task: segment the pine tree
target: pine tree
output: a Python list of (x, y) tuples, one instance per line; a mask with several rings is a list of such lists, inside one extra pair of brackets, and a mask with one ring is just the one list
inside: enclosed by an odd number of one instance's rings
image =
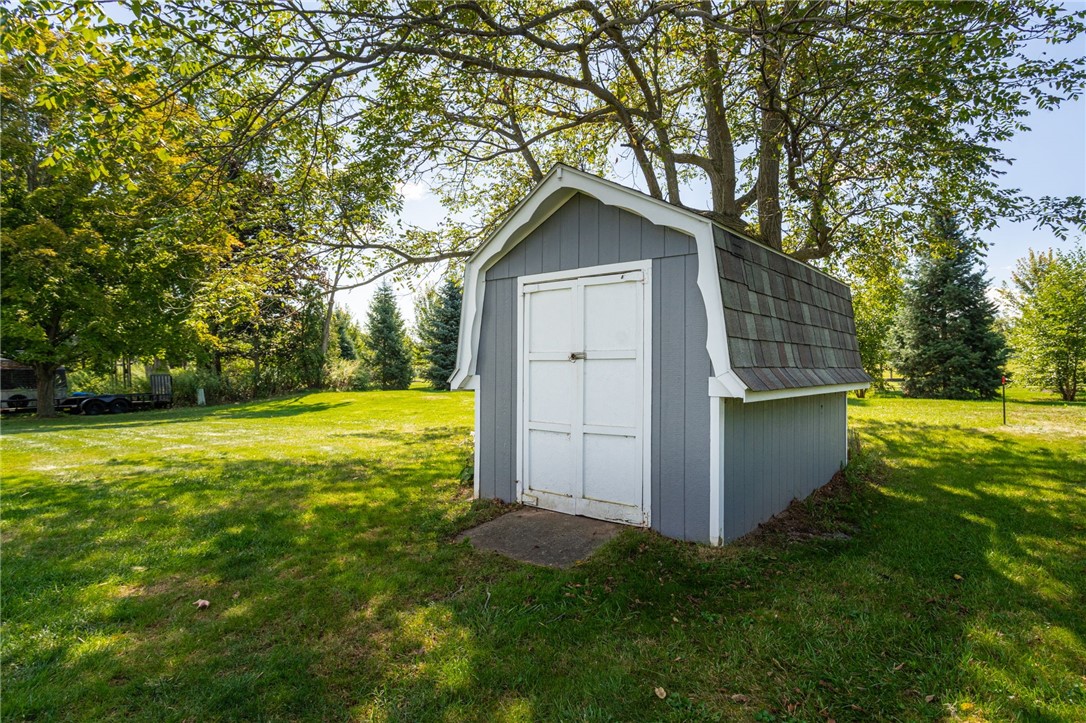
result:
[(420, 302), (417, 309), (417, 330), (421, 347), (421, 355), (424, 366), (421, 376), (435, 389), (449, 389), (449, 378), (455, 369), (459, 332), (462, 298), (462, 292), (456, 281), (450, 275), (440, 288), (427, 294)]
[(410, 356), (406, 343), (403, 321), (398, 309), (391, 286), (385, 282), (378, 289), (368, 310), (366, 330), (367, 336), (366, 343), (368, 360), (374, 384), (383, 389), (407, 389), (412, 381), (412, 369)]
[(956, 217), (949, 213), (937, 213), (932, 217), (931, 228), (935, 248), (943, 251), (920, 259), (905, 290), (904, 307), (898, 323), (895, 365), (905, 377), (903, 389), (907, 396), (954, 399), (991, 398), (995, 396), (1007, 355), (1004, 339), (994, 328), (996, 306), (986, 295), (985, 268), (973, 241), (961, 229)]
[(346, 310), (336, 308), (333, 314), (332, 329), (334, 348), (339, 358), (350, 361), (359, 360), (359, 346), (357, 339), (361, 337), (361, 332), (351, 315)]

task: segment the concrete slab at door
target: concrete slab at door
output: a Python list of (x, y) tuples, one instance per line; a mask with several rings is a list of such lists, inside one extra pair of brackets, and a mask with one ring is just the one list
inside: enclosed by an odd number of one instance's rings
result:
[(578, 517), (540, 509), (519, 509), (482, 524), (457, 536), (456, 541), (467, 539), (478, 549), (493, 551), (523, 562), (552, 567), (565, 568), (588, 558), (600, 547), (623, 530), (621, 525), (583, 517)]

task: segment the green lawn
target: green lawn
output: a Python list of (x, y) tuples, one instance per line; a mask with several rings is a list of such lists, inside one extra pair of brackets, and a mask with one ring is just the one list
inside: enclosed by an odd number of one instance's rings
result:
[[(873, 719), (1086, 720), (1086, 404), (1064, 405), (1017, 392), (1010, 405), (1011, 426), (999, 426), (999, 403), (925, 402), (886, 397), (851, 401), (850, 419), (866, 450), (849, 475), (854, 495), (821, 504), (812, 514), (851, 537), (766, 538), (720, 549), (677, 543), (631, 528), (588, 563), (569, 571), (542, 570), (449, 542), (454, 533), (495, 512), (494, 505), (474, 502), (459, 478), (470, 455), (471, 395), (413, 392), (314, 394), (263, 403), (94, 418), (5, 421), (2, 449), (2, 714), (4, 719), (159, 720), (273, 719), (480, 720), (868, 720)], [(191, 604), (201, 597), (212, 604), (201, 612)]]

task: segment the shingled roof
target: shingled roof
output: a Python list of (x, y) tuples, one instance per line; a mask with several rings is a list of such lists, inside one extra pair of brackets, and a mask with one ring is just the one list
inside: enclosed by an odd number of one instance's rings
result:
[(871, 378), (863, 371), (857, 342), (849, 287), (803, 263), (742, 238), (720, 226), (713, 227), (730, 362), (733, 371), (752, 391), (770, 391), (820, 386), (871, 382)]

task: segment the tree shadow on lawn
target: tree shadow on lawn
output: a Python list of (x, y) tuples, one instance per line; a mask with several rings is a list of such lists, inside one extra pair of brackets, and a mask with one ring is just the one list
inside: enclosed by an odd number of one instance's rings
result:
[[(795, 545), (768, 541), (713, 550), (630, 529), (586, 564), (564, 571), (537, 568), (447, 542), (477, 511), (456, 481), (463, 450), (436, 440), (397, 457), (361, 456), (318, 464), (269, 459), (239, 462), (195, 456), (110, 466), (109, 479), (42, 479), (5, 507), (6, 712), (13, 716), (177, 718), (303, 718), (388, 717), (401, 720), (527, 718), (706, 720), (748, 719), (762, 708), (801, 719), (940, 718), (948, 713), (941, 703), (974, 698), (993, 718), (1016, 714), (1054, 721), (1051, 683), (1036, 681), (1037, 629), (1066, 630), (1066, 638), (1045, 637), (1043, 652), (1059, 682), (1071, 674), (1083, 636), (1082, 603), (1082, 501), (1070, 494), (1067, 460), (1056, 450), (1042, 456), (1014, 441), (984, 438), (975, 449), (954, 449), (938, 429), (867, 422), (865, 432), (884, 440), (890, 459), (922, 457), (914, 469), (900, 468), (885, 488), (860, 492), (850, 514), (860, 531), (851, 541), (818, 540)], [(1000, 491), (1026, 475), (1055, 502)], [(1029, 697), (994, 703), (997, 693), (1027, 688)], [(381, 437), (406, 447), (415, 436), (391, 433)], [(190, 605), (197, 597), (212, 601), (204, 612)], [(669, 692), (662, 702), (652, 695), (658, 685)]]
[(146, 426), (196, 422), (208, 420), (267, 419), (293, 417), (305, 414), (323, 412), (350, 405), (352, 401), (330, 402), (307, 402), (303, 396), (281, 399), (200, 407), (181, 407), (168, 409), (134, 412), (123, 415), (102, 415), (91, 416), (62, 414), (54, 419), (42, 420), (32, 418), (5, 420), (2, 435), (39, 434), (47, 432), (68, 432), (81, 429), (122, 429), (131, 430)]
[[(587, 564), (563, 574), (507, 563), (486, 585), (477, 583), (432, 612), (460, 651), (471, 650), (460, 687), (450, 687), (446, 668), (422, 663), (387, 680), (383, 700), (402, 720), (422, 719), (457, 705), (473, 712), (464, 717), (485, 717), (519, 705), (539, 718), (636, 719), (748, 719), (761, 709), (802, 719), (869, 720), (873, 717), (936, 719), (955, 714), (946, 704), (975, 704), (992, 717), (1023, 715), (1036, 720), (1062, 720), (1086, 701), (1078, 683), (1083, 651), (1082, 501), (1075, 499), (1068, 457), (1058, 452), (1042, 456), (1028, 446), (988, 436), (980, 449), (953, 450), (941, 431), (916, 425), (902, 457), (924, 450), (921, 474), (900, 470), (890, 486), (863, 494), (853, 512), (862, 531), (855, 540), (709, 549), (630, 531)], [(1024, 474), (1052, 500), (1007, 493)], [(663, 703), (652, 697), (656, 685), (670, 692)]]
[(939, 592), (933, 604), (958, 606), (970, 640), (960, 672), (964, 691), (1004, 703), (1002, 714), (1024, 715), (1035, 720), (1060, 720), (1051, 710), (1062, 703), (1064, 716), (1086, 704), (1086, 680), (1080, 676), (1086, 667), (1086, 537), (1086, 474), (1071, 442), (1047, 444), (964, 428), (867, 420), (858, 425), (866, 436), (878, 438), (887, 459), (897, 460), (893, 483), (882, 489), (877, 523), (871, 525), (887, 538), (879, 545), (896, 566)]
[[(337, 460), (322, 464), (269, 460), (234, 462), (192, 456), (128, 464), (114, 460), (105, 479), (22, 480), (19, 504), (6, 508), (5, 622), (25, 635), (8, 637), (7, 712), (17, 716), (57, 714), (67, 700), (102, 701), (101, 708), (88, 707), (82, 716), (161, 713), (173, 706), (220, 715), (316, 714), (324, 681), (305, 672), (321, 659), (321, 639), (360, 612), (380, 622), (404, 602), (403, 595), (424, 597), (447, 573), (433, 559), (464, 554), (441, 542), (453, 531), (448, 500), (457, 497), (460, 452), (448, 443), (436, 454), (384, 459)], [(199, 597), (213, 601), (210, 610), (198, 612), (190, 604)], [(407, 435), (385, 434), (384, 439), (407, 445)], [(42, 637), (42, 630), (66, 631)], [(439, 493), (447, 504), (433, 504)], [(90, 648), (77, 639), (97, 641)]]

